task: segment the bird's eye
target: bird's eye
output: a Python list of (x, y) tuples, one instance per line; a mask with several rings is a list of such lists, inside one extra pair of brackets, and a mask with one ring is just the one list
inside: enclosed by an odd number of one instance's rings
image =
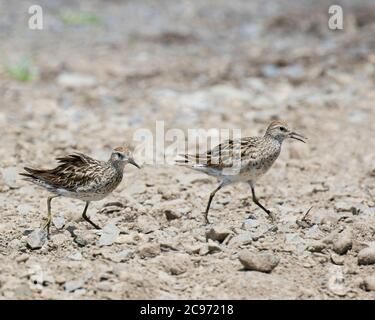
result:
[(284, 127), (280, 127), (280, 131), (285, 132), (288, 130)]

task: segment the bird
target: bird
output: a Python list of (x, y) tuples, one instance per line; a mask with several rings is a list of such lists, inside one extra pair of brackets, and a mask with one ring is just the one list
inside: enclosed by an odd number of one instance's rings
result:
[(255, 193), (255, 182), (270, 169), (280, 154), (283, 141), (288, 138), (298, 140), (305, 143), (307, 139), (300, 134), (290, 130), (287, 123), (281, 120), (274, 120), (268, 126), (263, 136), (247, 137), (227, 140), (204, 153), (188, 154), (180, 154), (184, 159), (177, 159), (175, 164), (189, 167), (197, 171), (205, 173), (218, 179), (220, 184), (210, 194), (207, 206), (204, 212), (205, 223), (209, 224), (208, 214), (210, 209), (211, 203), (216, 193), (222, 188), (233, 183), (242, 182), (248, 183), (251, 189), (253, 202), (265, 212), (273, 222), (277, 221), (275, 215), (260, 203)]
[(126, 147), (120, 147), (114, 148), (108, 161), (102, 161), (96, 160), (82, 153), (77, 152), (63, 157), (56, 158), (59, 165), (53, 169), (36, 169), (24, 167), (25, 172), (20, 173), (26, 180), (44, 188), (53, 194), (47, 198), (47, 221), (42, 229), (47, 229), (47, 234), (50, 235), (50, 225), (52, 220), (51, 205), (52, 199), (59, 197), (65, 197), (79, 199), (86, 202), (82, 215), (83, 219), (89, 223), (96, 229), (101, 229), (98, 225), (91, 221), (87, 215), (87, 210), (91, 201), (97, 201), (101, 200), (111, 193), (119, 185), (122, 180), (125, 165), (129, 163), (140, 169), (140, 167), (134, 160), (131, 151)]

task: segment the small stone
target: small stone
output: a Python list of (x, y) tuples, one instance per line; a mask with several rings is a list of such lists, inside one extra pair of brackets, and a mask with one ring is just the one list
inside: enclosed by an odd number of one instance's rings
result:
[(173, 209), (166, 209), (164, 212), (166, 216), (167, 220), (172, 220), (176, 219), (181, 218), (181, 213)]
[(97, 80), (93, 77), (89, 75), (87, 75), (76, 73), (63, 73), (58, 76), (57, 81), (59, 85), (70, 88), (91, 87), (96, 85), (97, 84)]
[(349, 202), (343, 201), (339, 201), (335, 203), (335, 210), (338, 212), (351, 212), (353, 207), (353, 204)]
[(321, 252), (326, 248), (326, 244), (321, 241), (311, 241), (307, 246), (307, 250), (311, 252)]
[(166, 257), (163, 257), (162, 264), (165, 270), (172, 275), (179, 275), (185, 273), (191, 265), (190, 257), (186, 254), (175, 253)]
[(62, 229), (64, 227), (65, 223), (65, 218), (62, 216), (56, 216), (58, 217), (53, 217), (52, 220), (53, 225), (58, 229)]
[(78, 244), (79, 246), (83, 247), (87, 245), (88, 243), (88, 241), (83, 237), (79, 235), (78, 234), (75, 238), (74, 236), (74, 242)]
[(230, 244), (233, 245), (241, 246), (242, 245), (247, 245), (252, 243), (252, 233), (248, 232), (242, 232), (231, 239)]
[(344, 257), (340, 255), (333, 253), (332, 253), (330, 257), (331, 257), (331, 260), (334, 264), (339, 265), (343, 265), (344, 263)]
[(149, 258), (154, 257), (160, 254), (161, 250), (160, 245), (159, 243), (147, 243), (143, 245), (141, 245), (138, 249), (138, 254), (143, 258)]
[(81, 261), (83, 258), (82, 254), (80, 253), (82, 252), (76, 251), (72, 253), (69, 257), (69, 259), (73, 260), (74, 261)]
[(350, 231), (346, 231), (347, 230), (344, 231), (338, 235), (338, 239), (333, 243), (333, 250), (338, 254), (342, 255), (347, 253), (352, 247), (352, 235)]
[(223, 227), (213, 227), (207, 232), (206, 233), (206, 238), (207, 240), (210, 239), (212, 240), (221, 242), (225, 240), (226, 237), (232, 233), (231, 230), (227, 229)]
[(331, 266), (328, 273), (328, 283), (327, 285), (329, 290), (336, 295), (340, 296), (341, 297), (345, 296), (348, 292), (348, 290), (345, 286), (345, 281), (342, 270), (342, 267), (334, 265), (331, 265)]
[(46, 242), (47, 238), (47, 234), (45, 230), (39, 229), (37, 229), (28, 235), (27, 240), (27, 244), (30, 249), (34, 250), (42, 248), (43, 244)]
[(358, 254), (358, 264), (361, 265), (370, 265), (375, 264), (375, 245), (373, 244), (368, 247), (361, 250)]
[(17, 210), (20, 214), (25, 215), (29, 213), (29, 212), (33, 210), (32, 206), (31, 206), (27, 204), (20, 204), (17, 206)]
[(69, 236), (67, 234), (63, 233), (58, 233), (60, 234), (54, 234), (51, 238), (52, 243), (58, 247), (62, 245), (66, 242), (71, 241)]
[(21, 263), (27, 261), (29, 259), (29, 255), (25, 254), (22, 254), (16, 258), (16, 261), (17, 263)]
[(108, 281), (102, 281), (98, 283), (97, 288), (98, 290), (102, 291), (109, 292), (113, 290), (113, 283), (112, 283)]
[(5, 184), (10, 188), (17, 188), (16, 179), (17, 181), (17, 176), (18, 172), (16, 167), (8, 167), (3, 169), (2, 170), (2, 176)]
[(140, 216), (139, 218), (138, 216), (137, 223), (138, 227), (141, 232), (147, 234), (155, 231), (161, 228), (160, 227), (159, 223), (152, 217), (148, 216)]
[(81, 279), (77, 279), (79, 280), (74, 280), (66, 282), (65, 281), (64, 288), (65, 290), (69, 292), (73, 292), (78, 289), (82, 288), (84, 285), (84, 281)]
[(118, 227), (113, 223), (111, 223), (107, 225), (102, 229), (102, 233), (98, 242), (98, 245), (101, 246), (109, 246), (113, 244), (116, 240), (120, 233), (120, 231)]
[(362, 283), (361, 286), (362, 289), (368, 291), (375, 291), (375, 276), (369, 276), (365, 278)]
[(116, 258), (120, 261), (117, 262), (124, 262), (129, 260), (134, 257), (134, 251), (128, 250), (125, 249), (116, 254)]
[(279, 263), (280, 259), (272, 253), (253, 253), (246, 250), (242, 250), (239, 255), (239, 259), (242, 264), (246, 270), (252, 270), (261, 272), (270, 273)]
[(218, 252), (222, 250), (219, 244), (210, 239), (209, 238), (207, 246), (208, 248), (209, 253), (213, 253)]

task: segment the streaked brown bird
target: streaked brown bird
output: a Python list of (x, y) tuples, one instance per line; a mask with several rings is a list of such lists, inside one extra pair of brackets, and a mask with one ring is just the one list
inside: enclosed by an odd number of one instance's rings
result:
[(118, 147), (113, 150), (109, 161), (99, 161), (81, 153), (76, 153), (56, 159), (60, 164), (56, 168), (47, 170), (41, 169), (24, 168), (26, 172), (20, 174), (27, 178), (23, 179), (29, 181), (50, 191), (53, 195), (49, 196), (47, 200), (47, 210), (48, 212), (47, 221), (44, 227), (49, 235), (52, 217), (51, 208), (51, 199), (61, 196), (83, 200), (87, 203), (81, 216), (96, 229), (101, 229), (98, 225), (91, 221), (87, 215), (87, 210), (90, 202), (101, 200), (109, 194), (119, 185), (122, 180), (125, 165), (129, 163), (140, 168), (134, 160), (131, 151), (124, 147)]
[(217, 191), (223, 187), (230, 184), (240, 182), (247, 182), (250, 186), (252, 193), (252, 199), (254, 203), (267, 213), (270, 218), (275, 222), (275, 217), (273, 213), (262, 205), (258, 200), (255, 194), (255, 182), (269, 170), (281, 152), (282, 143), (285, 139), (290, 138), (305, 142), (305, 138), (301, 135), (290, 130), (286, 122), (277, 120), (271, 122), (263, 136), (257, 137), (246, 137), (232, 140), (228, 140), (220, 144), (203, 154), (188, 154), (182, 155), (185, 159), (176, 161), (177, 164), (187, 166), (193, 169), (218, 178), (220, 182), (217, 188), (211, 192), (205, 212), (205, 221), (209, 224), (208, 215), (211, 203)]

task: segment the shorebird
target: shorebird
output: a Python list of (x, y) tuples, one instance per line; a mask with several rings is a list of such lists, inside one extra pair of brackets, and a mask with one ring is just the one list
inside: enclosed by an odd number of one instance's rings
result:
[(299, 134), (290, 130), (286, 122), (277, 120), (271, 122), (263, 136), (257, 137), (246, 137), (232, 140), (228, 140), (218, 145), (212, 149), (202, 154), (183, 154), (184, 160), (176, 160), (176, 164), (187, 166), (193, 169), (218, 178), (220, 182), (217, 188), (211, 192), (205, 212), (205, 222), (209, 224), (208, 215), (211, 203), (216, 193), (223, 187), (230, 184), (240, 182), (244, 182), (248, 183), (251, 189), (253, 202), (268, 214), (273, 223), (276, 219), (274, 214), (260, 203), (255, 194), (255, 182), (269, 170), (280, 154), (282, 143), (285, 139), (290, 138), (298, 140), (305, 143), (306, 138)]
[(48, 190), (54, 194), (47, 198), (47, 210), (48, 212), (47, 221), (43, 228), (47, 230), (48, 235), (52, 218), (51, 207), (51, 200), (59, 196), (79, 199), (86, 202), (82, 217), (96, 229), (100, 229), (100, 227), (90, 220), (86, 213), (90, 202), (101, 200), (113, 191), (120, 183), (123, 177), (124, 166), (128, 163), (140, 168), (134, 160), (130, 151), (124, 147), (118, 147), (113, 150), (109, 160), (105, 162), (96, 160), (82, 153), (76, 153), (56, 159), (60, 164), (55, 169), (34, 169), (26, 167), (24, 168), (26, 172), (20, 174), (27, 178), (23, 179), (29, 181)]

